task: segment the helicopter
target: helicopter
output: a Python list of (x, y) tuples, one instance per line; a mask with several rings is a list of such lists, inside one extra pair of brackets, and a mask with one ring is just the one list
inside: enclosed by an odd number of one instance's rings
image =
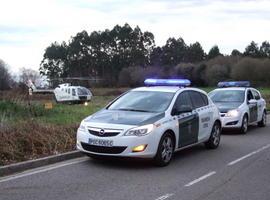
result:
[(80, 86), (73, 86), (69, 83), (66, 83), (60, 84), (54, 89), (39, 89), (35, 86), (31, 80), (28, 80), (27, 86), (29, 87), (29, 93), (30, 95), (34, 93), (44, 94), (53, 93), (54, 95), (55, 101), (58, 103), (86, 103), (90, 101), (93, 96), (90, 90), (84, 87)]

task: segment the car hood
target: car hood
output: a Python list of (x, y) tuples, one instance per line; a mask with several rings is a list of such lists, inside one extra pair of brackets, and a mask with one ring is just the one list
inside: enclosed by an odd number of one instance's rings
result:
[(218, 108), (221, 113), (226, 113), (230, 110), (238, 108), (242, 103), (236, 102), (231, 102), (227, 103), (221, 102), (215, 102), (215, 104), (216, 104)]
[(135, 125), (139, 125), (137, 126), (144, 125), (154, 123), (165, 116), (165, 113), (161, 113), (143, 112), (128, 111), (112, 110), (108, 110), (104, 109), (92, 115), (84, 120), (85, 122), (94, 123), (105, 123), (114, 124)]

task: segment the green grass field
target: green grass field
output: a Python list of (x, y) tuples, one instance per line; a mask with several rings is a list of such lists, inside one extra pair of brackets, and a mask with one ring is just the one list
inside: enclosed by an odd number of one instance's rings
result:
[[(63, 125), (68, 124), (75, 124), (79, 123), (82, 119), (95, 112), (102, 108), (117, 96), (123, 92), (128, 90), (129, 88), (99, 88), (94, 90), (92, 92), (103, 96), (94, 96), (87, 106), (80, 104), (71, 105), (65, 104), (59, 104), (53, 103), (53, 109), (46, 110), (44, 107), (44, 102), (54, 102), (50, 100), (34, 101), (30, 101), (30, 106), (25, 102), (16, 101), (16, 102), (6, 100), (4, 101), (0, 101), (0, 122), (7, 121), (10, 123), (27, 120), (30, 118), (42, 123)], [(267, 109), (270, 110), (270, 88), (260, 88), (261, 93), (267, 102)], [(207, 92), (211, 91), (213, 88), (208, 87), (206, 88), (200, 88)]]

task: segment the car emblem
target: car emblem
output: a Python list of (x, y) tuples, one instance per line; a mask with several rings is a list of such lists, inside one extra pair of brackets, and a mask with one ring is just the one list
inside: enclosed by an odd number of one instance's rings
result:
[(105, 130), (103, 129), (102, 128), (99, 132), (99, 135), (104, 135), (105, 134)]

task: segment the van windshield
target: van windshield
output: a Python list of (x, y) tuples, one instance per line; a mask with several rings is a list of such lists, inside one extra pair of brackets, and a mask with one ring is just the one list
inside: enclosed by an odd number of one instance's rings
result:
[(171, 102), (174, 95), (174, 93), (170, 92), (149, 91), (130, 91), (122, 96), (110, 105), (107, 109), (112, 110), (124, 110), (129, 111), (148, 112), (163, 112), (167, 109)]

